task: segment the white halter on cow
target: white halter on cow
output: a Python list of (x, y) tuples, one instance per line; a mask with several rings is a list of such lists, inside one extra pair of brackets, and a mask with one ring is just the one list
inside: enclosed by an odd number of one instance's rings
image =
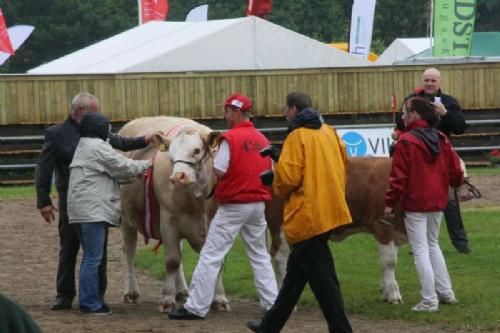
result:
[(213, 154), (212, 148), (208, 144), (207, 140), (211, 140), (214, 136), (210, 134), (208, 138), (203, 139), (201, 133), (195, 128), (188, 125), (180, 125), (165, 136), (157, 135), (161, 141), (160, 145), (164, 145), (168, 152), (168, 156), (173, 166), (172, 174), (170, 180), (178, 190), (188, 185), (196, 198), (204, 198), (208, 197), (212, 190), (216, 181), (213, 177), (212, 164), (207, 162), (212, 158)]
[[(124, 136), (133, 136), (162, 131), (166, 134), (158, 134), (154, 136), (155, 147), (150, 146), (140, 151), (126, 153), (130, 157), (136, 159), (150, 159), (156, 154), (152, 182), (155, 197), (158, 202), (159, 214), (154, 214), (153, 228), (160, 236), (165, 248), (165, 263), (167, 274), (160, 304), (160, 312), (171, 312), (176, 306), (176, 301), (184, 300), (188, 290), (182, 269), (180, 241), (185, 238), (196, 251), (200, 251), (207, 233), (208, 225), (216, 210), (216, 205), (213, 199), (208, 197), (214, 186), (216, 179), (212, 170), (213, 149), (209, 143), (218, 135), (207, 127), (189, 119), (172, 117), (152, 117), (138, 119), (126, 124), (119, 133)], [(137, 239), (137, 231), (141, 232), (140, 223), (144, 209), (144, 182), (138, 180), (133, 183), (122, 187), (122, 231), (127, 271), (124, 296), (125, 302), (137, 302), (139, 291), (133, 264)], [(224, 293), (220, 278), (214, 299), (214, 305), (220, 309), (229, 309), (229, 302)]]

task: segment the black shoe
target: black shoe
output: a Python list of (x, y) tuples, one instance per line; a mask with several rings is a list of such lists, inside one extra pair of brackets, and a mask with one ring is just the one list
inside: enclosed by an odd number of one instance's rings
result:
[(52, 305), (51, 304), (50, 310), (68, 310), (72, 308), (72, 301), (66, 298), (57, 298), (56, 302)]
[(169, 313), (168, 312), (168, 317), (172, 320), (202, 320), (206, 318), (202, 317), (190, 312), (183, 307), (180, 308), (175, 310)]
[(468, 246), (464, 246), (464, 247), (457, 248), (457, 251), (460, 253), (464, 254), (468, 254), (472, 251), (471, 250)]
[(251, 330), (256, 333), (265, 333), (261, 330), (260, 325), (260, 324), (255, 321), (251, 320), (247, 320), (246, 322), (246, 326)]
[(84, 311), (80, 310), (80, 313), (86, 315), (94, 315), (98, 316), (107, 315), (111, 315), (112, 313), (111, 309), (106, 305), (104, 303), (99, 309), (92, 311)]

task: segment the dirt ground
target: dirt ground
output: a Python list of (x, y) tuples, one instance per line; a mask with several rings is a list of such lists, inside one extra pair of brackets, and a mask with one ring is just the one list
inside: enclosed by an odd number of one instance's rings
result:
[[(34, 199), (27, 200), (13, 199), (0, 202), (0, 292), (15, 300), (30, 313), (45, 333), (69, 332), (73, 333), (84, 332), (167, 332), (172, 333), (251, 332), (244, 327), (244, 320), (260, 318), (260, 310), (257, 302), (232, 298), (232, 311), (228, 313), (210, 313), (205, 321), (170, 321), (167, 316), (156, 311), (161, 283), (153, 279), (144, 272), (140, 272), (139, 281), (142, 293), (142, 302), (138, 305), (126, 305), (122, 302), (123, 274), (121, 259), (119, 230), (114, 229), (110, 234), (109, 255), (109, 287), (106, 299), (113, 311), (112, 316), (92, 317), (80, 315), (76, 308), (69, 311), (49, 311), (49, 304), (54, 300), (58, 244), (57, 227), (55, 223), (47, 225), (38, 214)], [(397, 332), (414, 333), (433, 332), (440, 333), (453, 332), (440, 329), (435, 326), (419, 326), (397, 321), (374, 321), (357, 316), (349, 315), (354, 332), (389, 333)], [(328, 332), (320, 311), (316, 308), (304, 309), (294, 313), (282, 333)], [(500, 206), (500, 197), (497, 192), (500, 187), (500, 176), (473, 176), (472, 181), (483, 193), (483, 198), (466, 204), (465, 207)]]

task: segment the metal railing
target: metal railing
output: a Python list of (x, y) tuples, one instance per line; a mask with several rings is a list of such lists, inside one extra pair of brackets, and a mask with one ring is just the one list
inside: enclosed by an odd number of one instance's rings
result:
[[(18, 142), (20, 143), (27, 142), (33, 142), (33, 141), (42, 143), (44, 139), (44, 135), (29, 135), (25, 136), (0, 136), (0, 144), (10, 144)], [(380, 123), (376, 124), (366, 124), (344, 125), (336, 125), (336, 129), (349, 129), (372, 128), (383, 128), (392, 127), (393, 123)], [(478, 146), (456, 147), (455, 149), (460, 152), (488, 151), (495, 149), (500, 149), (500, 145), (494, 145), (492, 146)], [(36, 168), (36, 164), (0, 164), (0, 170), (27, 170)], [(483, 125), (491, 125), (500, 124), (500, 119), (487, 119), (485, 120), (471, 120), (467, 121), (467, 124), (472, 126)], [(259, 131), (265, 134), (282, 133), (286, 132), (287, 127), (270, 127), (268, 128), (259, 128)]]
[(0, 170), (24, 170), (35, 169), (37, 164), (7, 164), (3, 165), (0, 165)]

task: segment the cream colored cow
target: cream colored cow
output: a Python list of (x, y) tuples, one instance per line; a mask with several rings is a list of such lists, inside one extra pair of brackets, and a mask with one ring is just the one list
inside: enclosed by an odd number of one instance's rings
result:
[[(215, 185), (216, 179), (213, 173), (213, 151), (209, 144), (215, 135), (209, 128), (189, 119), (172, 117), (147, 117), (128, 122), (118, 133), (122, 136), (138, 136), (153, 132), (162, 131), (163, 134), (154, 135), (155, 144), (141, 150), (125, 153), (129, 158), (137, 159), (155, 159), (153, 171), (153, 188), (159, 206), (151, 230), (161, 237), (165, 250), (165, 265), (167, 273), (160, 303), (160, 312), (171, 312), (176, 306), (176, 302), (185, 300), (188, 290), (184, 277), (181, 259), (181, 241), (185, 238), (194, 250), (200, 251), (206, 236), (209, 222), (215, 213), (216, 205), (210, 194)], [(143, 218), (145, 185), (143, 179), (139, 179), (121, 187), (122, 207), (122, 219), (121, 228), (123, 239), (123, 248), (126, 264), (126, 274), (124, 296), (125, 302), (136, 303), (140, 294), (133, 262), (136, 250), (138, 232), (145, 234), (141, 222)], [(229, 310), (229, 302), (226, 298), (220, 276), (213, 302), (218, 309)]]

